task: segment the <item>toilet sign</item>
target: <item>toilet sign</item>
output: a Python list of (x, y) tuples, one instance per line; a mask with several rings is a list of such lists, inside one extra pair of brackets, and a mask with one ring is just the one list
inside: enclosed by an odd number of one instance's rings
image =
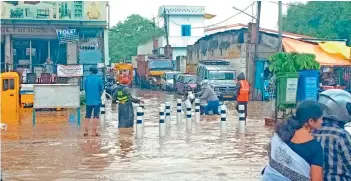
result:
[(57, 29), (56, 31), (58, 39), (60, 43), (61, 44), (65, 43), (69, 43), (79, 41), (79, 36), (76, 30), (77, 29)]

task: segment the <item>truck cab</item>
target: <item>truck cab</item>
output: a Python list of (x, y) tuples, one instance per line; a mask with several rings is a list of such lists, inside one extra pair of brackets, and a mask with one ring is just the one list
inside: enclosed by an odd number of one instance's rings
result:
[(197, 84), (202, 84), (200, 83), (204, 80), (208, 80), (209, 82), (213, 87), (219, 99), (236, 99), (236, 86), (237, 82), (236, 77), (236, 73), (235, 69), (234, 69), (229, 66), (231, 64), (227, 61), (219, 60), (207, 60), (205, 61), (200, 61), (200, 62), (197, 67)]
[(172, 71), (173, 69), (173, 64), (171, 59), (167, 59), (167, 57), (161, 56), (148, 56), (150, 57), (144, 56), (138, 56), (137, 67), (138, 67), (137, 72), (138, 70), (138, 82), (141, 88), (151, 88), (160, 87), (161, 89), (161, 84), (162, 82), (161, 77), (165, 72)]

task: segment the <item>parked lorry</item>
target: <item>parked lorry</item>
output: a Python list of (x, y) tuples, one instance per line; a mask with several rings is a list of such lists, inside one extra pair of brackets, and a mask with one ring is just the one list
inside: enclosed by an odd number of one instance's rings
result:
[(139, 84), (140, 88), (160, 88), (162, 84), (162, 80), (161, 77), (165, 72), (174, 70), (173, 69), (173, 64), (171, 58), (161, 55), (152, 55), (148, 56), (144, 55), (138, 55), (137, 60), (137, 84)]

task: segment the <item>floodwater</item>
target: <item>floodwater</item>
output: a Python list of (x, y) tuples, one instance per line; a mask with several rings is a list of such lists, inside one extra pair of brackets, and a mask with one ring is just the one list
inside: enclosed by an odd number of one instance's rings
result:
[[(254, 181), (259, 180), (261, 171), (267, 162), (267, 144), (270, 140), (272, 129), (264, 126), (263, 118), (268, 111), (270, 104), (259, 102), (253, 102), (249, 104), (249, 117), (247, 121), (247, 132), (244, 136), (237, 133), (238, 118), (232, 102), (225, 102), (228, 108), (227, 131), (226, 137), (220, 135), (220, 121), (203, 121), (198, 125), (193, 124), (192, 132), (185, 131), (185, 119), (181, 128), (176, 128), (176, 96), (162, 92), (140, 91), (139, 96), (145, 98), (145, 123), (143, 139), (135, 139), (135, 130), (118, 130), (117, 114), (115, 109), (109, 102), (106, 107), (106, 128), (100, 137), (83, 137), (83, 127), (78, 128), (75, 123), (68, 122), (68, 112), (49, 113), (41, 112), (37, 113), (37, 126), (32, 128), (31, 112), (23, 113), (21, 126), (10, 126), (7, 132), (2, 131), (2, 166), (4, 180), (21, 180), (26, 181), (35, 180), (52, 181), (98, 180), (135, 181), (139, 180), (152, 181), (160, 180), (175, 181), (204, 181), (223, 180)], [(159, 139), (158, 113), (160, 103), (173, 100), (172, 107), (172, 124), (169, 135), (165, 138)]]

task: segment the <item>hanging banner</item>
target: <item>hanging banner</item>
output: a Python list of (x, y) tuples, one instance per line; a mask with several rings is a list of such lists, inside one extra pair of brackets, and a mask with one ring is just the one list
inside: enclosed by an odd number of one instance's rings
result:
[(83, 65), (57, 65), (57, 76), (60, 77), (79, 77), (83, 76)]
[(64, 30), (57, 29), (56, 31), (58, 39), (60, 44), (76, 42), (79, 41), (79, 36), (77, 31), (75, 30), (77, 29), (62, 29)]

